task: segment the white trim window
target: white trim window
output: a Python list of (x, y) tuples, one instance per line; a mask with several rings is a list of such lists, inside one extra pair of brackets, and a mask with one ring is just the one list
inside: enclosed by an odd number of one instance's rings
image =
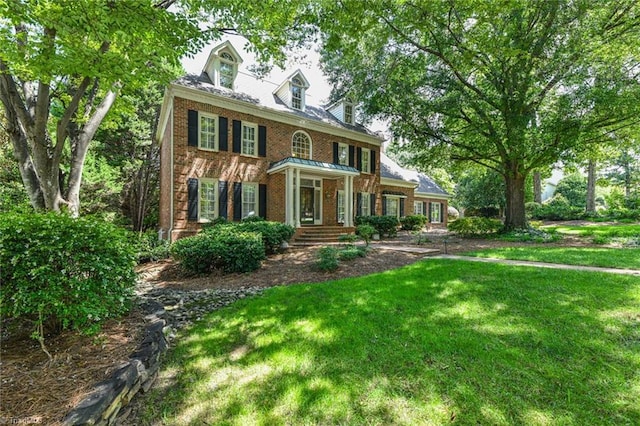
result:
[(367, 192), (363, 192), (362, 194), (361, 192), (361, 203), (360, 210), (361, 216), (370, 216), (371, 214), (370, 210), (371, 200), (371, 194)]
[(297, 76), (291, 80), (291, 104), (292, 108), (300, 110), (304, 110), (304, 95), (305, 89), (303, 81)]
[(361, 153), (361, 171), (364, 173), (371, 173), (371, 158), (370, 149), (364, 148), (362, 148)]
[(242, 217), (244, 218), (249, 216), (253, 216), (258, 214), (258, 183), (242, 183)]
[(442, 222), (441, 213), (442, 208), (441, 207), (441, 203), (439, 202), (433, 202), (431, 203), (430, 204), (430, 222), (433, 223), (440, 223)]
[(349, 164), (349, 147), (348, 145), (343, 143), (339, 143), (338, 146), (338, 164), (348, 166)]
[(394, 216), (399, 219), (400, 213), (400, 198), (398, 197), (390, 196), (386, 196), (386, 215), (390, 216)]
[(414, 214), (417, 215), (422, 215), (426, 216), (425, 214), (424, 207), (424, 203), (421, 201), (414, 201)]
[(348, 99), (344, 105), (344, 121), (345, 123), (353, 125), (354, 123), (354, 109), (353, 105), (350, 101)]
[(236, 67), (235, 60), (231, 54), (227, 52), (223, 52), (220, 54), (219, 73), (219, 85), (226, 88), (233, 89), (233, 84), (235, 77), (236, 71), (235, 73)]
[(345, 194), (344, 190), (339, 190), (337, 194), (337, 201), (336, 199), (337, 207), (337, 223), (344, 224), (345, 220)]
[(207, 222), (211, 221), (217, 217), (218, 209), (218, 196), (217, 198), (218, 190), (218, 181), (215, 179), (202, 178), (198, 180), (198, 222)]
[(199, 113), (198, 128), (198, 145), (199, 149), (208, 150), (217, 150), (217, 128), (218, 116), (216, 115), (201, 112)]
[(308, 159), (312, 159), (312, 142), (310, 137), (304, 132), (300, 131), (296, 131), (293, 136), (292, 141), (292, 156), (297, 158)]
[(252, 123), (248, 123), (242, 122), (242, 141), (241, 154), (251, 156), (256, 156), (257, 134), (257, 125)]

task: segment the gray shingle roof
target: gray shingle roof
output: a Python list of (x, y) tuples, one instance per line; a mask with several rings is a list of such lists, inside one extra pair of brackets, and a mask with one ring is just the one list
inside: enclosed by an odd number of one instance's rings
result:
[(327, 169), (332, 170), (336, 170), (355, 173), (359, 173), (357, 169), (353, 167), (342, 165), (317, 161), (313, 160), (305, 159), (294, 157), (287, 157), (283, 159), (278, 161), (271, 164), (269, 168), (270, 170), (285, 164), (298, 164), (305, 165)]
[(450, 195), (444, 190), (432, 179), (423, 173), (401, 167), (386, 155), (382, 152), (380, 156), (381, 164), (381, 168), (380, 173), (381, 177), (386, 178), (402, 180), (406, 182), (413, 182), (419, 184), (415, 191), (416, 192), (438, 195), (447, 196)]

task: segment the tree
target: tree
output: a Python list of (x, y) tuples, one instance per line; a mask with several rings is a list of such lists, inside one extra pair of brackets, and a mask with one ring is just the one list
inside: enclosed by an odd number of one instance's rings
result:
[(99, 0), (0, 0), (0, 100), (6, 113), (7, 129), (15, 155), (19, 162), (21, 178), (34, 208), (59, 211), (65, 206), (73, 216), (80, 212), (80, 190), (84, 165), (90, 142), (122, 89), (150, 81), (166, 82), (172, 77), (171, 71), (182, 55), (197, 51), (207, 41), (229, 32), (243, 34), (251, 41), (259, 59), (281, 62), (285, 59), (283, 47), (301, 42), (308, 29), (303, 24), (296, 25), (300, 16), (305, 16), (305, 1), (284, 2), (239, 0), (225, 3), (212, 0), (121, 0), (117, 1)]
[(499, 174), (492, 170), (475, 167), (464, 173), (459, 179), (455, 189), (455, 193), (453, 201), (460, 207), (465, 210), (471, 209), (481, 211), (487, 211), (493, 208), (500, 216), (505, 206), (505, 200), (504, 181)]
[(567, 200), (570, 206), (585, 208), (587, 199), (587, 194), (588, 190), (587, 185), (587, 180), (579, 173), (573, 173), (566, 176), (557, 183), (556, 190), (556, 194), (561, 195)]
[[(334, 97), (349, 94), (360, 101), (365, 113), (388, 120), (395, 135), (407, 140), (406, 149), (426, 159), (444, 157), (463, 162), (472, 162), (496, 171), (505, 181), (506, 205), (505, 229), (525, 228), (525, 180), (532, 171), (554, 164), (564, 152), (583, 149), (593, 142), (588, 136), (596, 129), (607, 131), (628, 125), (638, 118), (638, 57), (640, 30), (640, 6), (633, 1), (607, 2), (588, 0), (574, 2), (509, 0), (500, 2), (481, 2), (470, 0), (432, 2), (406, 1), (369, 2), (365, 8), (358, 0), (344, 0), (323, 14), (323, 62), (325, 70), (338, 87)], [(607, 104), (607, 111), (593, 106)]]

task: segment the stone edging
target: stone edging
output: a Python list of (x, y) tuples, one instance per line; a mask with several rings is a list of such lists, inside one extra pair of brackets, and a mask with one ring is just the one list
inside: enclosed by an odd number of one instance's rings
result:
[(145, 328), (143, 341), (130, 356), (130, 360), (121, 365), (111, 374), (109, 378), (95, 385), (90, 394), (86, 397), (71, 411), (65, 417), (63, 421), (64, 426), (81, 425), (111, 425), (118, 421), (125, 420), (132, 410), (127, 407), (129, 403), (138, 392), (145, 392), (150, 389), (158, 375), (161, 356), (167, 351), (168, 343), (165, 335), (166, 329), (165, 311), (160, 303), (147, 303), (147, 308), (152, 312), (144, 318), (150, 322)]

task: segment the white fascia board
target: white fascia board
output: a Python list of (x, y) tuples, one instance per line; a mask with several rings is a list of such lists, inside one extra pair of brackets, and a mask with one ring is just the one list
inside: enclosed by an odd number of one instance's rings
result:
[(173, 94), (169, 88), (165, 88), (164, 96), (163, 101), (159, 115), (158, 122), (158, 126), (156, 130), (155, 138), (157, 143), (161, 144), (164, 133), (170, 116), (172, 112), (173, 102)]
[(384, 140), (376, 136), (369, 135), (347, 129), (341, 128), (325, 123), (313, 120), (304, 119), (292, 113), (284, 111), (277, 111), (267, 107), (236, 100), (210, 93), (205, 93), (200, 90), (179, 85), (171, 84), (170, 89), (173, 97), (180, 97), (198, 102), (210, 104), (235, 111), (252, 115), (270, 120), (332, 135), (342, 137), (376, 146), (380, 146)]
[(408, 182), (403, 180), (383, 177), (380, 178), (380, 185), (396, 186), (414, 189), (418, 187), (419, 184), (414, 182)]
[(350, 176), (359, 176), (361, 172), (353, 172), (349, 171), (325, 168), (310, 165), (294, 163), (286, 163), (273, 168), (268, 170), (267, 173), (270, 174), (278, 173), (290, 168), (294, 169), (298, 169), (311, 172), (314, 174), (318, 175), (335, 177)]
[(439, 194), (431, 193), (419, 192), (415, 192), (414, 196), (427, 198), (438, 199), (447, 200), (451, 198), (452, 197), (451, 195)]

